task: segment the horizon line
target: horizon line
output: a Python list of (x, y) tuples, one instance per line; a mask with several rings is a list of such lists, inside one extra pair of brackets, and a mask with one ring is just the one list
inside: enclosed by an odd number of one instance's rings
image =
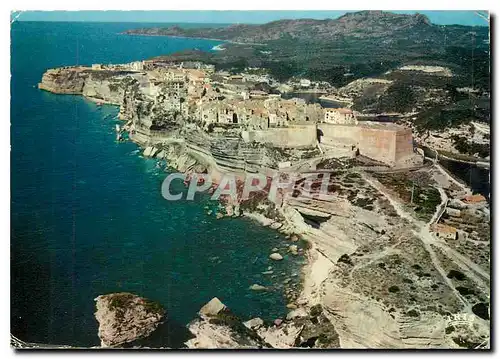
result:
[[(322, 20), (336, 20), (349, 13), (360, 12), (352, 10), (309, 10), (305, 11), (299, 10), (174, 10), (161, 11), (157, 10), (104, 10), (90, 11), (86, 10), (70, 11), (33, 11), (11, 11), (11, 22), (85, 22), (108, 23), (143, 23), (166, 24), (242, 24), (256, 25), (283, 20), (297, 20), (301, 19)], [(489, 27), (489, 11), (431, 10), (421, 10), (409, 11), (395, 10), (391, 11), (381, 10), (365, 10), (369, 11), (379, 11), (395, 14), (413, 16), (417, 14), (426, 16), (432, 24), (440, 26), (470, 26)]]

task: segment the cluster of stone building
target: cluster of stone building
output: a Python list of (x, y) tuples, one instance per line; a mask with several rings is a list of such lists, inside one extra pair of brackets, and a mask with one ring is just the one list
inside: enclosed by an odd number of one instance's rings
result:
[(414, 150), (411, 130), (393, 125), (359, 123), (354, 112), (348, 108), (324, 108), (317, 104), (310, 104), (300, 98), (283, 99), (279, 93), (273, 94), (268, 81), (257, 82), (254, 80), (269, 79), (264, 74), (232, 74), (224, 72), (215, 72), (213, 66), (197, 62), (175, 63), (153, 60), (120, 65), (113, 68), (141, 73), (147, 83), (143, 84), (143, 89), (154, 101), (155, 105), (169, 111), (174, 111), (193, 121), (206, 130), (236, 128), (240, 130), (244, 140), (252, 142), (263, 142), (279, 147), (309, 147), (316, 146), (320, 143), (327, 148), (341, 147), (358, 149), (368, 156), (391, 165), (405, 163), (414, 158)]
[(487, 209), (488, 202), (484, 196), (480, 194), (462, 194), (458, 193), (455, 198), (449, 201), (446, 206), (445, 211), (447, 218), (431, 225), (430, 229), (437, 237), (447, 239), (459, 239), (470, 238), (474, 240), (477, 240), (479, 236), (475, 229), (476, 226), (467, 217), (489, 218), (489, 212)]
[[(245, 74), (232, 74), (224, 72), (215, 72), (213, 65), (207, 65), (199, 62), (175, 63), (150, 60), (121, 65), (112, 65), (114, 70), (145, 71), (153, 88), (150, 91), (151, 95), (156, 95), (160, 92), (167, 98), (165, 103), (172, 110), (181, 112), (185, 115), (193, 118), (206, 128), (211, 125), (236, 125), (248, 128), (261, 129), (322, 122), (344, 124), (353, 124), (357, 122), (353, 111), (349, 109), (324, 109), (318, 104), (307, 104), (304, 100), (298, 99), (285, 100), (278, 94), (271, 94), (265, 91), (252, 88), (257, 83), (270, 83), (269, 75)], [(106, 69), (108, 65), (95, 65), (102, 69)]]
[(284, 127), (292, 125), (321, 122), (323, 115), (323, 109), (318, 105), (311, 105), (295, 100), (284, 100), (280, 98), (252, 99), (240, 99), (234, 98), (232, 99), (200, 101), (196, 114), (199, 122), (206, 126), (213, 124), (230, 124), (239, 125), (248, 128), (263, 129), (275, 127)]

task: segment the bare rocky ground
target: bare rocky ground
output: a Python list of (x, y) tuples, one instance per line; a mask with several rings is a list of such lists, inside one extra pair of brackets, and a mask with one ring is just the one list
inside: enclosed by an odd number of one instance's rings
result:
[[(302, 291), (286, 292), (290, 311), (287, 316), (268, 324), (256, 317), (245, 322), (216, 298), (207, 303), (187, 327), (193, 337), (184, 343), (190, 349), (212, 348), (281, 349), (298, 348), (488, 348), (490, 335), (489, 310), (490, 281), (489, 266), (489, 239), (482, 225), (485, 221), (484, 210), (470, 209), (469, 214), (477, 234), (476, 239), (451, 240), (435, 237), (429, 230), (429, 224), (435, 220), (442, 204), (459, 189), (457, 184), (435, 175), (438, 171), (432, 165), (411, 173), (369, 173), (337, 160), (328, 166), (332, 171), (328, 188), (331, 196), (327, 198), (303, 197), (301, 184), (290, 192), (281, 208), (262, 212), (275, 218), (264, 221), (267, 225), (289, 234), (291, 246), (300, 238), (308, 241), (308, 263), (304, 269)], [(164, 311), (147, 300), (128, 293), (119, 293), (98, 297), (96, 317), (100, 324), (99, 335), (104, 347), (120, 347), (150, 335), (164, 318)], [(408, 203), (408, 188), (405, 178), (418, 181), (422, 194), (434, 186), (441, 199), (439, 204), (434, 197), (424, 196), (419, 204)]]
[[(346, 171), (343, 175), (335, 176), (336, 194), (332, 200), (321, 204), (316, 200), (302, 200), (298, 198), (288, 201), (288, 213), (305, 209), (322, 210), (331, 215), (328, 219), (312, 226), (307, 218), (299, 226), (298, 216), (294, 216), (296, 230), (312, 243), (304, 290), (298, 303), (307, 306), (320, 303), (339, 334), (341, 348), (473, 348), (485, 343), (489, 338), (489, 271), (486, 264), (489, 260), (489, 243), (474, 244), (473, 250), (460, 246), (461, 242), (436, 238), (429, 232), (427, 220), (432, 220), (433, 213), (424, 215), (406, 202), (405, 188), (391, 188), (391, 174), (380, 174), (376, 176), (388, 184), (387, 188), (371, 174)], [(426, 176), (427, 186), (436, 185), (431, 176)], [(430, 205), (423, 200), (423, 207)], [(435, 211), (438, 207), (431, 201)], [(396, 183), (402, 184), (400, 177)]]
[(218, 298), (214, 298), (198, 312), (198, 317), (187, 326), (194, 337), (185, 343), (188, 348), (193, 349), (287, 349), (296, 347), (301, 348), (334, 348), (339, 346), (339, 337), (333, 325), (323, 312), (322, 306), (318, 305), (311, 308), (308, 312), (296, 310), (291, 312), (285, 320), (277, 319), (272, 324), (263, 322), (259, 317), (243, 322), (236, 316)]

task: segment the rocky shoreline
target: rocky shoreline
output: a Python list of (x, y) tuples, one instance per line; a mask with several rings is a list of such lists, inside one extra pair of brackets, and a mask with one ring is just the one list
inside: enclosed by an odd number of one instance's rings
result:
[[(124, 112), (123, 103), (120, 107), (120, 120), (127, 121), (122, 130), (129, 132), (129, 138), (141, 148), (143, 156), (166, 161), (169, 167), (183, 173), (209, 173), (215, 181), (225, 172), (219, 169), (216, 161), (204, 151), (200, 151), (194, 146), (187, 144), (182, 138), (174, 137), (170, 139), (165, 139), (160, 143), (153, 145), (150, 137), (138, 131), (134, 134), (131, 130), (131, 123)], [(295, 243), (299, 240), (300, 228), (305, 223), (294, 223), (300, 216), (287, 216), (287, 212), (279, 211), (280, 215), (272, 218), (268, 217), (260, 211), (242, 210), (241, 215), (279, 232), (285, 235), (291, 242), (290, 247), (295, 248), (292, 253), (298, 254)], [(53, 70), (49, 70), (44, 76), (39, 88), (43, 90), (58, 94), (82, 94), (88, 99), (97, 103), (104, 103), (117, 106), (117, 102), (104, 98), (97, 98), (85, 93), (83, 84), (78, 83), (68, 88), (59, 89), (60, 83), (71, 83), (70, 76), (63, 76), (63, 81), (56, 81), (56, 85), (52, 82)], [(304, 295), (304, 288), (288, 288), (284, 293), (289, 300), (288, 308), (295, 310), (299, 307), (305, 313), (308, 309), (303, 305), (309, 303), (308, 295)], [(313, 268), (312, 257), (306, 250), (299, 253), (306, 256), (308, 263), (303, 267), (300, 284), (304, 284), (304, 279), (311, 275), (311, 268)], [(241, 211), (229, 205), (224, 208), (225, 216), (233, 217)], [(302, 298), (302, 307), (296, 303), (297, 298)], [(313, 247), (310, 242), (307, 247)]]
[[(183, 173), (209, 173), (215, 183), (224, 174), (242, 175), (262, 171), (271, 176), (280, 172), (280, 165), (292, 158), (304, 172), (327, 170), (333, 174), (328, 185), (335, 197), (328, 199), (301, 196), (303, 185), (294, 186), (294, 195), (285, 197), (279, 206), (268, 203), (225, 203), (227, 215), (241, 214), (290, 236), (290, 253), (299, 252), (293, 241), (299, 238), (307, 241), (307, 263), (303, 269), (302, 289), (288, 293), (290, 314), (269, 326), (264, 326), (257, 320), (242, 326), (254, 332), (241, 338), (241, 322), (227, 314), (225, 306), (219, 301), (212, 302), (209, 316), (202, 308), (200, 316), (190, 327), (198, 338), (187, 345), (192, 348), (223, 347), (222, 338), (233, 338), (228, 347), (275, 347), (408, 348), (446, 348), (473, 347), (482, 343), (489, 335), (489, 316), (478, 317), (470, 308), (489, 301), (489, 275), (454, 249), (454, 244), (431, 236), (427, 219), (439, 207), (430, 202), (438, 173), (432, 166), (417, 171), (427, 189), (419, 212), (397, 193), (398, 187), (388, 180), (383, 184), (373, 175), (357, 167), (356, 160), (342, 152), (337, 159), (319, 155), (312, 150), (290, 150), (241, 141), (240, 133), (230, 128), (218, 131), (202, 130), (184, 111), (182, 105), (175, 110), (167, 110), (173, 104), (166, 100), (162, 88), (158, 94), (152, 80), (143, 71), (99, 70), (78, 67), (48, 70), (39, 87), (50, 92), (80, 94), (88, 98), (120, 106), (120, 115), (130, 139), (144, 149), (143, 156), (167, 161), (168, 165)], [(455, 194), (454, 184), (442, 178), (440, 186)], [(306, 335), (310, 321), (322, 333)], [(459, 270), (465, 273), (461, 280), (449, 275)], [(489, 247), (483, 246), (475, 252), (489, 253)], [(295, 315), (303, 321), (302, 325), (295, 322)], [(471, 215), (479, 216), (478, 212), (472, 207)], [(206, 341), (218, 336), (222, 340)]]
[[(309, 255), (308, 250), (313, 247), (313, 242), (303, 240), (307, 243), (298, 247), (297, 243), (302, 240), (301, 233), (305, 224), (300, 216), (292, 210), (284, 211), (278, 209), (272, 212), (275, 216), (269, 216), (268, 208), (273, 205), (269, 203), (257, 209), (249, 208), (243, 203), (227, 203), (219, 205), (220, 210), (215, 213), (206, 213), (209, 215), (215, 215), (219, 220), (225, 217), (232, 218), (245, 217), (280, 233), (285, 236), (289, 243), (285, 249), (274, 248), (270, 256), (271, 260), (281, 260), (284, 258), (278, 253), (284, 251), (295, 256), (300, 255), (305, 257), (307, 262), (302, 269), (300, 277), (299, 287), (285, 287), (290, 284), (289, 279), (285, 285), (284, 294), (288, 301), (289, 309), (297, 307), (297, 299), (303, 297), (303, 279), (309, 276), (312, 265), (311, 261), (313, 257)], [(148, 146), (143, 149), (143, 156), (167, 161), (168, 167), (180, 172), (188, 174), (195, 169), (194, 173), (203, 173), (207, 172), (214, 179), (220, 178), (222, 174), (215, 165), (211, 167), (205, 163), (193, 162), (193, 156), (187, 152), (182, 153), (163, 147)], [(308, 298), (303, 298), (302, 303), (309, 303)], [(205, 155), (199, 152), (193, 155)], [(269, 274), (269, 269), (263, 273)], [(144, 143), (136, 142), (140, 146)]]

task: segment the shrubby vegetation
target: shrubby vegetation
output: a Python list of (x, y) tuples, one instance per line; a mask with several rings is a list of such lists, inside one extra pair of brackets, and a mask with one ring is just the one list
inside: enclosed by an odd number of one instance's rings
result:
[(462, 136), (454, 135), (452, 137), (454, 146), (460, 153), (465, 154), (472, 155), (472, 156), (477, 154), (480, 157), (486, 157), (490, 155), (490, 148), (489, 144), (481, 144), (474, 142), (470, 142), (467, 138)]
[(398, 112), (403, 113), (411, 111), (415, 105), (416, 96), (414, 90), (409, 85), (402, 83), (396, 82), (391, 85), (383, 96), (379, 99), (378, 106), (379, 112)]
[(489, 102), (479, 99), (467, 99), (449, 105), (432, 107), (419, 113), (415, 123), (416, 128), (420, 133), (429, 130), (442, 130), (451, 127), (456, 127), (462, 124), (466, 124), (472, 121), (489, 122), (489, 115), (490, 111), (489, 106)]

